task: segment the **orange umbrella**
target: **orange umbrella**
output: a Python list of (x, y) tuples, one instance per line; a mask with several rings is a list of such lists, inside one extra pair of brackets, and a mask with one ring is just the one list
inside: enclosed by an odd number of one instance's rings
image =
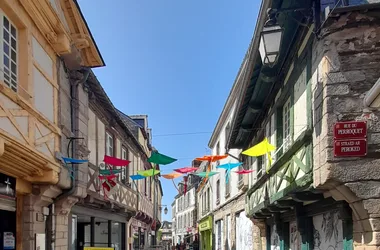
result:
[(179, 177), (183, 175), (182, 174), (175, 172), (171, 173), (162, 175), (161, 176), (166, 179), (174, 179)]
[(174, 179), (179, 177), (183, 175), (181, 173), (173, 172), (168, 174), (162, 175), (161, 176), (166, 179), (171, 179), (173, 183), (173, 184), (179, 193), (179, 190), (176, 185), (174, 181)]
[(206, 183), (208, 179), (208, 174), (211, 170), (211, 162), (215, 162), (226, 158), (229, 156), (227, 155), (205, 155), (207, 156), (200, 157), (195, 159), (195, 160), (200, 161), (208, 161), (208, 167), (207, 169), (205, 178), (203, 178), (202, 182), (199, 187), (197, 191), (201, 190)]
[(207, 156), (200, 157), (195, 159), (195, 160), (200, 161), (206, 161), (213, 162), (218, 161), (224, 159), (228, 157), (228, 155), (205, 155)]

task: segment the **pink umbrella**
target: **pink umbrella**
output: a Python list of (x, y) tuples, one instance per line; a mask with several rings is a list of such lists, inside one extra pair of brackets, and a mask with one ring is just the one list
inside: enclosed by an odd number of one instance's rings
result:
[(184, 174), (196, 171), (197, 169), (198, 171), (198, 168), (192, 167), (186, 167), (182, 168), (176, 169), (173, 170), (179, 173)]
[(254, 170), (248, 170), (242, 169), (244, 170), (235, 171), (235, 173), (240, 174), (248, 174), (254, 172)]

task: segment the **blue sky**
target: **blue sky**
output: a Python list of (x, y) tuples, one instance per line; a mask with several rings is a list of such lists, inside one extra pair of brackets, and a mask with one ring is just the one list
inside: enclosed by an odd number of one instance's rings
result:
[[(149, 124), (153, 131), (153, 145), (162, 153), (179, 159), (176, 163), (161, 167), (163, 173), (171, 172), (174, 168), (189, 166), (192, 159), (209, 153), (207, 144), (226, 100), (251, 39), (261, 0), (91, 0), (79, 0), (80, 6), (105, 61), (108, 66), (93, 70), (115, 106), (127, 114), (148, 114)], [(171, 220), (171, 204), (176, 193), (172, 181), (162, 180), (164, 195), (162, 204), (168, 205), (169, 212), (162, 220)], [(171, 134), (198, 133), (190, 135), (172, 135)]]

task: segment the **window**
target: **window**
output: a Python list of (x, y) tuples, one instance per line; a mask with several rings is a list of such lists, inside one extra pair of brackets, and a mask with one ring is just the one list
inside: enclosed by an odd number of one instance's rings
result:
[[(218, 142), (216, 146), (216, 155), (220, 155), (220, 142)], [(220, 163), (218, 160), (216, 163), (216, 166), (219, 166), (220, 164)]]
[[(229, 183), (225, 183), (225, 197), (227, 197), (231, 194), (230, 193), (231, 179), (232, 178), (230, 178), (228, 182)], [(243, 175), (239, 175), (239, 183), (240, 181), (240, 176), (241, 176)], [(231, 175), (229, 176), (231, 177)], [(227, 171), (226, 172), (227, 174)]]
[(229, 136), (231, 128), (230, 122), (228, 122), (227, 126), (226, 124), (225, 133), (225, 142), (227, 143)]
[(219, 205), (220, 201), (220, 180), (217, 180), (216, 187), (216, 204)]
[(114, 154), (114, 139), (111, 134), (110, 135), (107, 131), (106, 136), (106, 155), (111, 156), (115, 155)]
[[(119, 176), (121, 182), (125, 184), (129, 183), (129, 171), (128, 167), (121, 167), (121, 171), (122, 171), (120, 175)], [(128, 151), (124, 148), (122, 148), (121, 155), (123, 160), (127, 160), (128, 158)]]
[(7, 17), (3, 15), (0, 21), (0, 25), (2, 26), (2, 32), (0, 32), (1, 36), (1, 44), (2, 52), (0, 49), (0, 56), (2, 53), (2, 57), (0, 61), (0, 80), (3, 80), (6, 85), (14, 91), (17, 92), (18, 82), (18, 57), (18, 49), (17, 36), (18, 36), (16, 27), (13, 25)]
[(208, 188), (207, 191), (207, 209), (206, 209), (208, 213), (210, 210), (210, 188)]
[(291, 144), (291, 120), (290, 116), (291, 104), (290, 97), (285, 103), (283, 107), (283, 111), (282, 115), (283, 119), (283, 148), (285, 152), (290, 146)]
[(187, 193), (187, 200), (188, 206), (193, 205), (191, 204), (190, 203), (190, 193)]

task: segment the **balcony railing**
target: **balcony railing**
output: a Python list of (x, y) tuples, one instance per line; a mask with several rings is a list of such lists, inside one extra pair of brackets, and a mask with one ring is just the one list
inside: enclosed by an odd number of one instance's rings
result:
[(137, 208), (138, 201), (137, 199), (138, 195), (136, 191), (116, 180), (116, 185), (112, 191), (108, 192), (102, 188), (102, 180), (99, 179), (99, 168), (89, 163), (87, 190), (90, 195), (93, 194), (99, 198), (112, 200), (118, 204), (128, 208), (129, 210), (137, 211), (138, 207)]

